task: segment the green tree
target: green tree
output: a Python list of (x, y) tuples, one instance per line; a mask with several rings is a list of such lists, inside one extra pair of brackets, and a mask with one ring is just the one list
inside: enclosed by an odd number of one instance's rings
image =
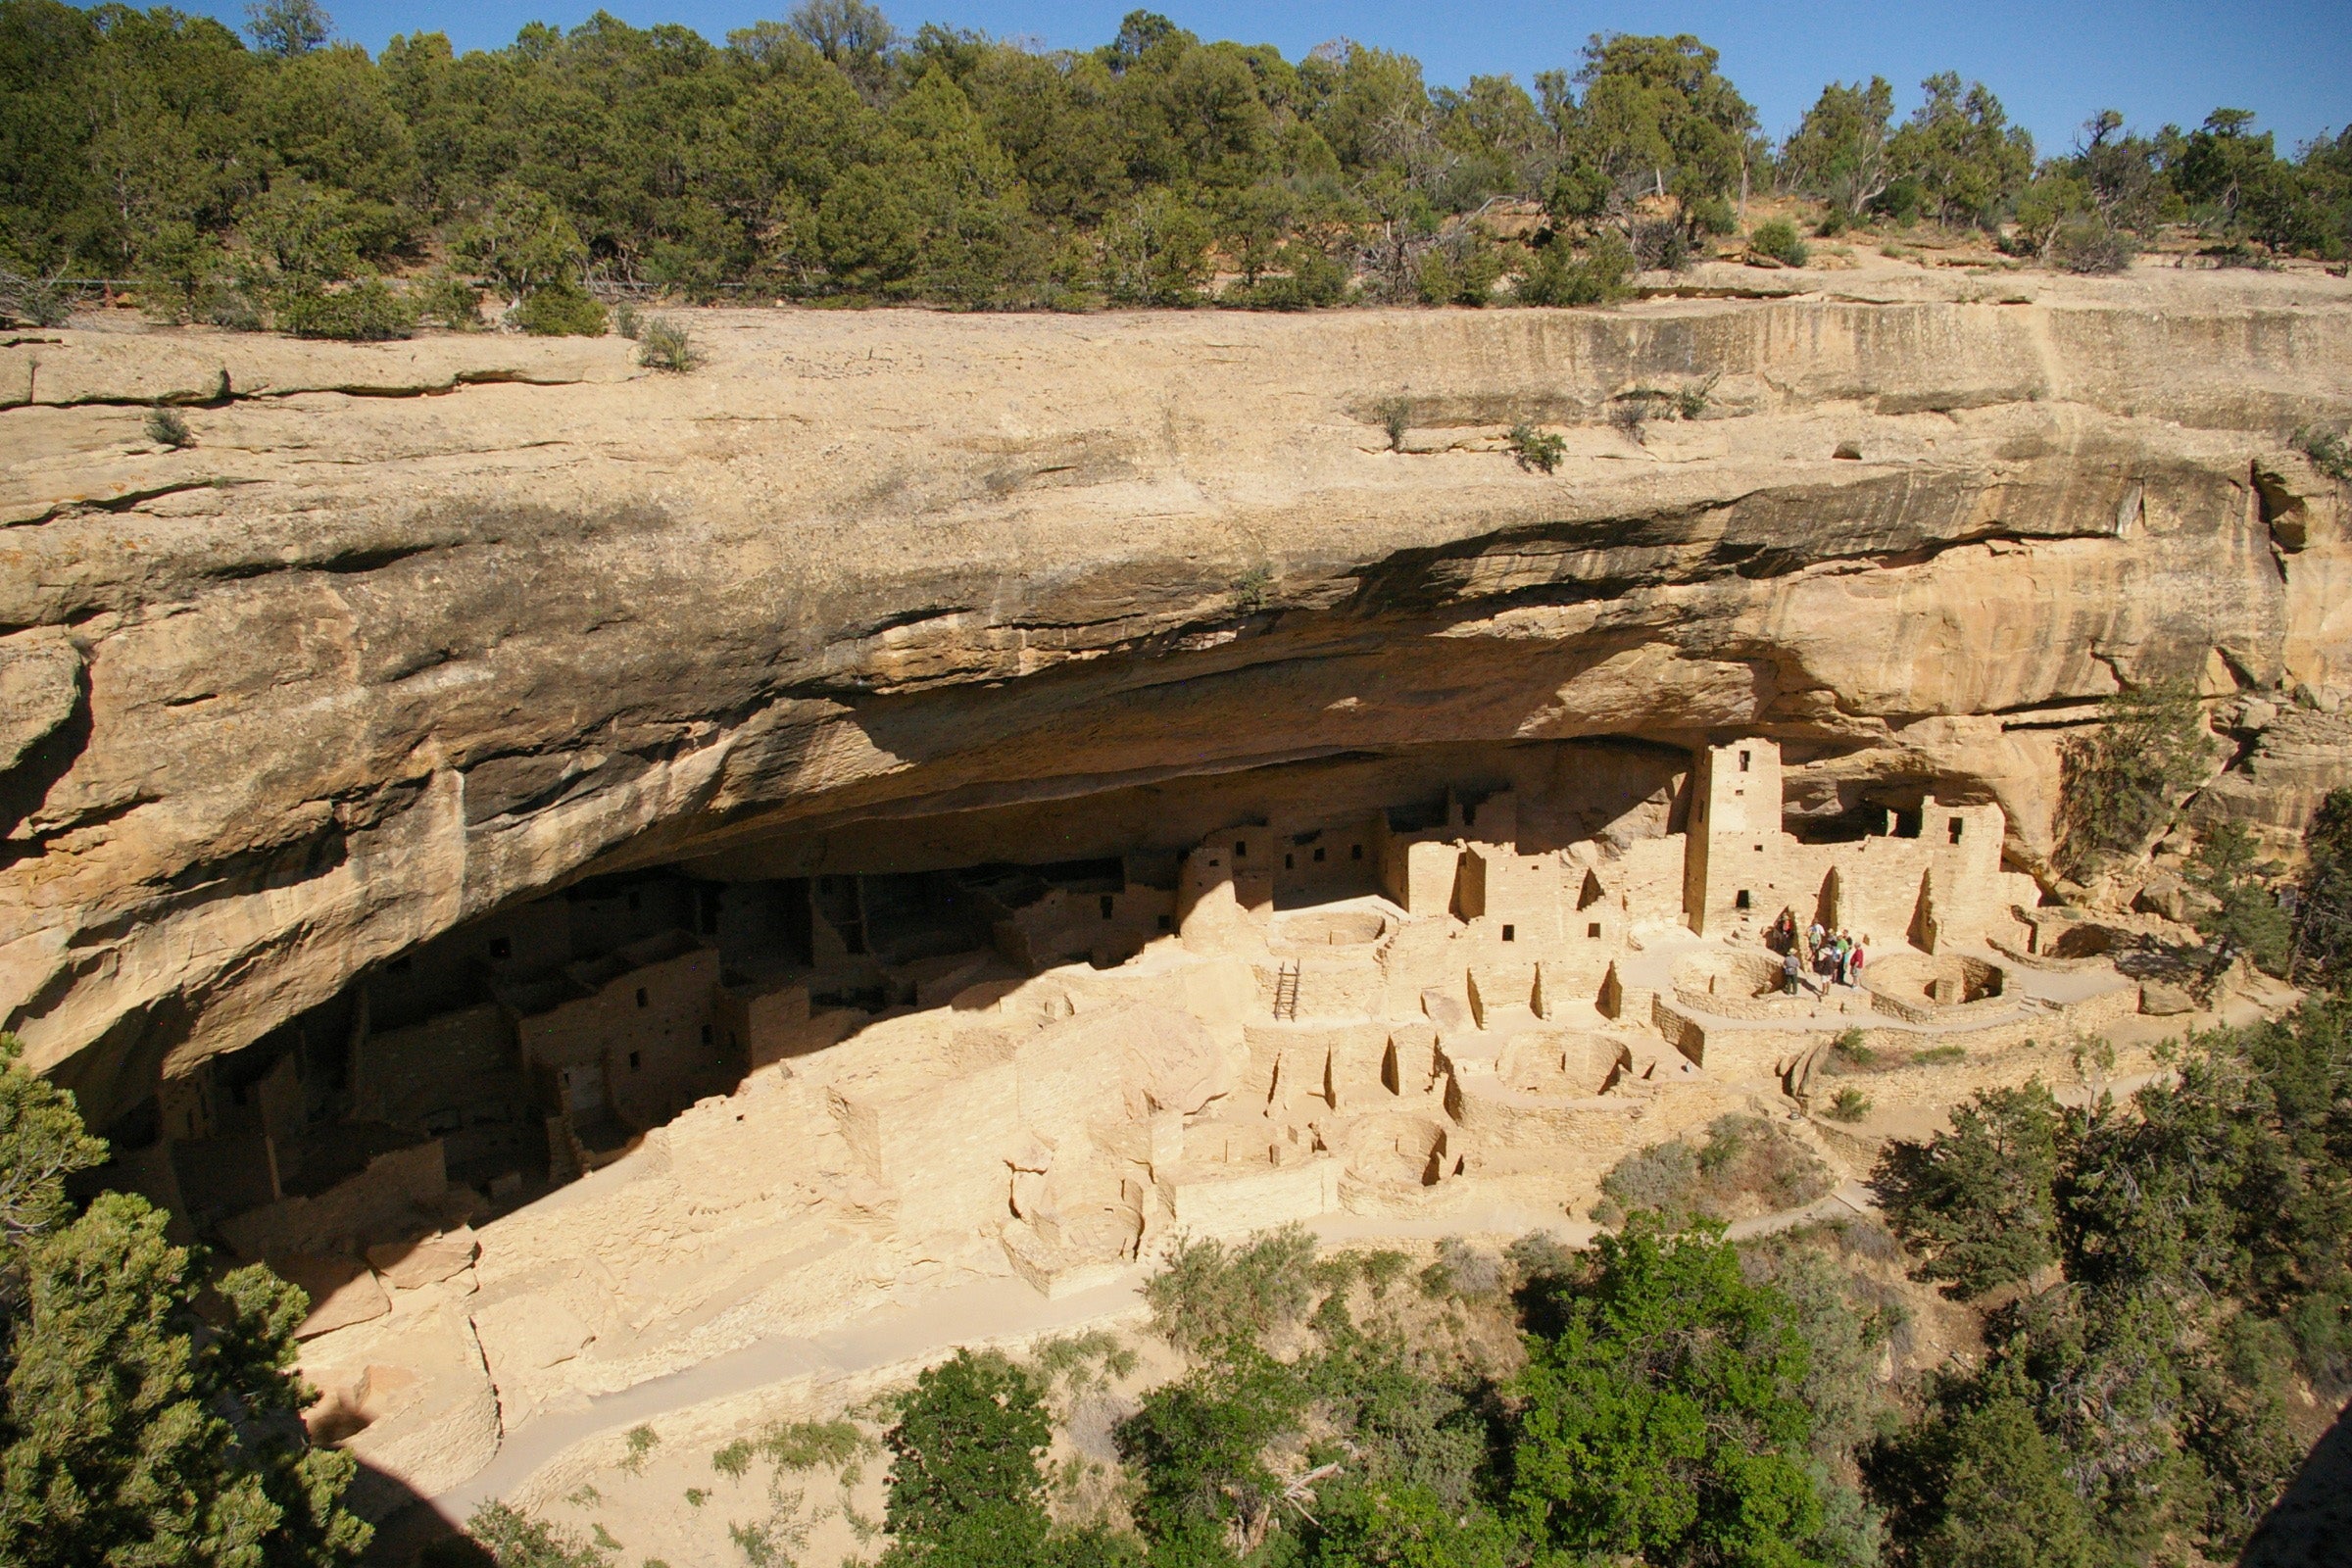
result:
[(2071, 873), (2082, 871), (2101, 854), (2135, 852), (2172, 822), (2180, 800), (2210, 773), (2212, 740), (2192, 682), (2174, 678), (2121, 691), (2105, 700), (2097, 727), (2069, 741), (2062, 755), (2060, 804), (2057, 815), (2058, 864)]
[(2058, 1216), (2055, 1187), (2059, 1172), (2063, 1112), (2037, 1079), (2023, 1088), (1984, 1090), (1951, 1112), (1952, 1128), (1924, 1143), (1897, 1140), (1885, 1148), (1870, 1182), (1894, 1236), (1922, 1255), (1913, 1277), (1942, 1282), (1947, 1296), (1971, 1297), (2026, 1278), (2057, 1258)]
[(70, 1097), (46, 1079), (21, 1069), (21, 1045), (14, 1035), (0, 1033), (0, 1303), (12, 1308), (22, 1299), (27, 1251), (71, 1215), (64, 1185), (69, 1175), (99, 1165), (107, 1157), (106, 1144), (87, 1134)]
[(1928, 99), (1888, 140), (1886, 157), (1894, 176), (1910, 180), (1930, 215), (1945, 224), (1993, 227), (2025, 186), (2034, 168), (2033, 140), (2026, 128), (2009, 124), (2001, 102), (1981, 81), (1964, 84), (1956, 74), (1942, 73), (1922, 81)]
[(1837, 222), (1852, 222), (1885, 190), (1888, 177), (1887, 144), (1892, 111), (1892, 90), (1884, 77), (1873, 76), (1867, 84), (1829, 83), (1783, 145), (1780, 156), (1781, 176), (1797, 192), (1825, 201)]
[(1488, 1510), (1451, 1507), (1429, 1489), (1408, 1484), (1396, 1486), (1355, 1485), (1327, 1490), (1316, 1498), (1316, 1524), (1305, 1560), (1315, 1568), (1505, 1568), (1511, 1542), (1505, 1528)]
[(2231, 821), (2219, 824), (2206, 835), (2184, 868), (2184, 879), (2210, 901), (2193, 912), (2193, 922), (2213, 950), (2212, 968), (2216, 973), (2241, 955), (2269, 973), (2283, 974), (2288, 966), (2293, 943), (2293, 928), (2273, 888), (2283, 868), (2261, 858), (2255, 841), (2242, 824)]
[(1748, 1283), (1719, 1225), (1669, 1234), (1640, 1214), (1623, 1231), (1599, 1238), (1593, 1277), (1564, 1304), (1565, 1320), (1557, 1335), (1530, 1337), (1528, 1362), (1510, 1386), (1522, 1408), (1512, 1455), (1511, 1511), (1544, 1561), (1627, 1556), (1652, 1564), (1745, 1563), (1796, 1566), (1823, 1560), (1813, 1543), (1826, 1518), (1806, 1458), (1814, 1420), (1801, 1396), (1809, 1359), (1788, 1302), (1772, 1289)]
[(879, 98), (889, 89), (894, 74), (893, 56), (901, 41), (897, 30), (880, 8), (861, 0), (801, 0), (787, 16), (787, 24), (870, 98)]
[(1557, 220), (1607, 218), (1629, 223), (1633, 202), (1644, 195), (1673, 197), (1681, 212), (1683, 228), (1691, 240), (1712, 225), (1709, 218), (1743, 176), (1755, 113), (1718, 69), (1719, 54), (1692, 36), (1652, 37), (1619, 34), (1590, 39), (1575, 80), (1584, 90), (1572, 107), (1560, 101), (1554, 111), (1565, 128), (1563, 155), (1547, 202)]
[(247, 30), (258, 48), (266, 53), (295, 58), (320, 48), (331, 34), (332, 20), (317, 0), (260, 0), (246, 7)]
[(546, 194), (512, 182), (499, 188), (481, 219), (463, 232), (457, 250), (467, 262), (503, 287), (511, 301), (518, 303), (537, 289), (577, 283), (587, 251), (571, 222)]
[(1882, 1494), (1897, 1502), (1897, 1561), (1922, 1568), (2093, 1568), (2100, 1560), (2084, 1509), (2066, 1476), (2063, 1452), (2044, 1434), (2025, 1400), (2004, 1395), (1983, 1403), (1936, 1409), (1919, 1431), (1882, 1449), (1873, 1461), (1874, 1478)]
[(1042, 1557), (1049, 1527), (1040, 1458), (1051, 1441), (1051, 1423), (1043, 1404), (1044, 1388), (1033, 1374), (995, 1353), (958, 1350), (953, 1359), (923, 1372), (901, 1405), (899, 1422), (885, 1437), (895, 1458), (889, 1477), (885, 1523), (897, 1538), (886, 1563), (935, 1563), (941, 1568), (1029, 1568)]
[(2297, 884), (2294, 919), (2294, 965), (2297, 978), (2317, 981), (2340, 992), (2352, 981), (2352, 789), (2331, 790), (2317, 810), (2305, 836), (2307, 864)]
[(2224, 108), (2215, 110), (2198, 129), (2186, 136), (2171, 169), (2174, 183), (2195, 212), (2226, 234), (2244, 232), (2250, 215), (2257, 207), (2279, 204), (2279, 186), (2292, 177), (2277, 156), (2272, 133), (2251, 130), (2256, 116), (2248, 110)]
[[(197, 1255), (165, 1240), (166, 1216), (132, 1194), (107, 1193), (68, 1223), (64, 1177), (96, 1161), (103, 1147), (85, 1136), (67, 1099), (18, 1066), (15, 1041), (0, 1036), (0, 1217), (6, 1222), (6, 1387), (0, 1396), (0, 1559), (28, 1568), (163, 1565), (333, 1564), (355, 1560), (371, 1532), (338, 1503), (357, 1466), (347, 1454), (310, 1448), (296, 1414), (315, 1396), (286, 1370), (295, 1359), (294, 1330), (307, 1307), (302, 1294), (257, 1265), (209, 1279)], [(200, 1292), (218, 1298), (201, 1320), (196, 1309)]]
[(1141, 195), (1106, 220), (1102, 231), (1102, 271), (1111, 299), (1120, 304), (1176, 306), (1198, 303), (1210, 273), (1209, 247), (1213, 230), (1205, 214), (1176, 194), (1154, 190)]
[(1277, 1523), (1276, 1504), (1284, 1490), (1265, 1459), (1268, 1446), (1295, 1432), (1305, 1404), (1305, 1390), (1297, 1372), (1245, 1338), (1214, 1346), (1210, 1361), (1145, 1396), (1138, 1411), (1115, 1430), (1121, 1454), (1143, 1478), (1134, 1507), (1135, 1521), (1153, 1545), (1153, 1558), (1215, 1560), (1224, 1553), (1243, 1554), (1260, 1545)]

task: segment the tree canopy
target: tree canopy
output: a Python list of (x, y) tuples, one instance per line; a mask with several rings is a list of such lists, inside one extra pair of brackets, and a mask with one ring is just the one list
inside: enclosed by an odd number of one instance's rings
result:
[(213, 1276), (198, 1253), (165, 1238), (166, 1215), (132, 1194), (103, 1193), (76, 1216), (64, 1191), (67, 1176), (101, 1162), (105, 1146), (84, 1134), (69, 1096), (17, 1066), (18, 1043), (0, 1034), (0, 1304), (5, 1310), (0, 1391), (0, 1560), (32, 1568), (325, 1565), (355, 1561), (371, 1532), (338, 1502), (357, 1466), (348, 1455), (310, 1447), (297, 1415), (314, 1396), (291, 1373), (295, 1329), (308, 1305), (301, 1292), (257, 1265)]
[[(1482, 303), (1509, 275), (1527, 302), (1581, 303), (1611, 297), (1614, 259), (1593, 278), (1567, 270), (1593, 248), (1667, 267), (1735, 222), (1735, 199), (1779, 188), (1823, 200), (1836, 223), (1869, 215), (1996, 228), (2025, 219), (2045, 251), (2071, 222), (2135, 229), (2194, 218), (2227, 242), (2341, 257), (2352, 240), (2352, 131), (2285, 157), (2244, 110), (2219, 109), (2200, 128), (2129, 134), (2112, 111), (2093, 118), (2077, 152), (2042, 163), (1986, 84), (1935, 74), (1907, 117), (1886, 80), (1833, 85), (1777, 148), (1707, 44), (1692, 36), (1594, 35), (1572, 64), (1433, 88), (1411, 57), (1337, 39), (1295, 61), (1270, 46), (1205, 40), (1141, 10), (1098, 49), (1046, 51), (931, 24), (906, 33), (866, 0), (812, 0), (713, 42), (677, 24), (638, 28), (601, 11), (568, 31), (533, 23), (504, 49), (460, 53), (438, 32), (398, 35), (375, 57), (341, 41), (317, 0), (270, 0), (251, 9), (245, 33), (169, 9), (0, 0), (0, 269), (22, 275), (142, 278), (166, 315), (244, 324), (275, 301), (376, 274), (455, 268), (509, 291), (624, 282), (688, 294), (927, 301), (961, 308), (1220, 302), (1291, 308), (1358, 299)], [(1540, 229), (1498, 246), (1457, 221), (1498, 197), (1541, 205)]]

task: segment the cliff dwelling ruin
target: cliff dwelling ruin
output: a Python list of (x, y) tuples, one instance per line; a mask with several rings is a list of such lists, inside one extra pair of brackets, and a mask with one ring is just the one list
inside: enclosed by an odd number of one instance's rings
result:
[[(2000, 806), (1940, 802), (1928, 787), (1879, 792), (1832, 814), (1788, 815), (1781, 746), (1751, 736), (1688, 752), (1633, 743), (1558, 743), (1434, 758), (1336, 760), (826, 838), (746, 842), (722, 857), (589, 879), (429, 940), (251, 1046), (171, 1078), (112, 1129), (124, 1180), (243, 1255), (284, 1262), (377, 1254), (514, 1210), (645, 1147), (728, 1139), (746, 1104), (792, 1111), (745, 1149), (818, 1214), (869, 1216), (904, 1249), (1001, 1247), (1004, 1263), (1049, 1296), (1110, 1279), (1171, 1232), (1219, 1235), (1336, 1213), (1410, 1213), (1462, 1187), (1533, 1203), (1758, 1087), (1796, 1088), (1830, 1038), (1850, 1029), (1979, 1058), (2121, 1015), (2138, 993), (2111, 971), (2096, 985), (2034, 968), (2036, 884), (2005, 862)], [(1870, 956), (1854, 984), (1787, 980), (1772, 930), (1780, 919), (1850, 934)], [(354, 1277), (313, 1319), (322, 1333), (389, 1308)]]
[[(1110, 1320), (1175, 1242), (1286, 1224), (1367, 1246), (1590, 1236), (1602, 1177), (1622, 1160), (1738, 1115), (1800, 1141), (1855, 1204), (1875, 1152), (1982, 1088), (2051, 1082), (2080, 1102), (2153, 1073), (2164, 1035), (2282, 1005), (2272, 992), (2182, 993), (2185, 844), (2227, 822), (2283, 857), (2352, 767), (2352, 569), (2339, 486), (2284, 442), (2295, 421), (2352, 408), (2352, 324), (2335, 280), (2248, 273), (1988, 280), (1890, 262), (1838, 273), (1838, 297), (1661, 298), (1607, 311), (1020, 317), (710, 310), (704, 369), (654, 378), (619, 341), (439, 334), (383, 346), (74, 330), (42, 347), (0, 585), (3, 1023), (113, 1146), (97, 1183), (144, 1192), (223, 1260), (266, 1260), (312, 1296), (300, 1333), (315, 1434), (364, 1462), (352, 1504), (381, 1519), (421, 1498), (453, 1520), (493, 1495), (553, 1510), (640, 1418), (704, 1454), (751, 1429), (747, 1389), (825, 1419), (938, 1348)], [(2169, 837), (2110, 875), (2076, 881), (2055, 848), (2066, 753), (2115, 694), (2164, 683), (2189, 693), (2205, 767)], [(1706, 388), (1703, 414), (1628, 436), (1606, 412), (1628, 389)], [(162, 399), (189, 412), (191, 446), (124, 456), (141, 412)], [(1505, 444), (1521, 419), (1561, 434), (1557, 472), (1520, 466)], [(1814, 926), (1859, 946), (1860, 969), (1817, 966)], [(1858, 1085), (1872, 1119), (1824, 1113)]]

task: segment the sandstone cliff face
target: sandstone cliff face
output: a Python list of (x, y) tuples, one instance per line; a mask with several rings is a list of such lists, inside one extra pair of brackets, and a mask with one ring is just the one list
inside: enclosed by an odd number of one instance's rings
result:
[[(216, 334), (62, 330), (0, 346), (0, 1017), (104, 1119), (168, 1063), (242, 1045), (423, 937), (591, 868), (727, 856), (789, 838), (818, 864), (834, 830), (1331, 755), (1594, 735), (1686, 745), (1732, 730), (1783, 741), (1794, 798), (1829, 810), (1890, 779), (2002, 803), (2018, 865), (2043, 867), (2059, 741), (2117, 681), (2189, 673), (2212, 695), (2268, 693), (2289, 720), (2255, 730), (2206, 808), (2291, 832), (2349, 755), (2331, 694), (2352, 684), (2352, 562), (2341, 488), (2287, 446), (2294, 426), (2352, 415), (2352, 287), (2329, 279), (2145, 273), (2115, 281), (1946, 279), (1895, 270), (1838, 274), (1838, 295), (1653, 302), (1617, 311), (1039, 318), (699, 312), (708, 368), (683, 378), (637, 369), (629, 343), (453, 337), (355, 348)], [(1550, 476), (1515, 465), (1503, 435), (1520, 418), (1558, 429), (1567, 457)], [(1690, 392), (1694, 413), (1630, 433), (1608, 416), (1636, 391)], [(175, 453), (146, 443), (144, 407), (183, 403), (196, 443)], [(1411, 410), (1393, 452), (1381, 406)]]

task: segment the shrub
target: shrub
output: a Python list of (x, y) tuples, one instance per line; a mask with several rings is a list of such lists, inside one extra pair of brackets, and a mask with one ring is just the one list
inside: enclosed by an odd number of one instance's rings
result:
[(1502, 1291), (1506, 1277), (1502, 1259), (1456, 1237), (1441, 1240), (1438, 1258), (1421, 1273), (1423, 1292), (1433, 1298), (1474, 1300), (1493, 1298)]
[(71, 303), (65, 291), (52, 280), (0, 270), (0, 316), (33, 326), (50, 327), (64, 324), (70, 316)]
[(1839, 1089), (1825, 1112), (1833, 1119), (1847, 1123), (1858, 1122), (1866, 1116), (1872, 1107), (1871, 1099), (1850, 1085)]
[(1690, 245), (1689, 236), (1681, 222), (1670, 219), (1658, 218), (1637, 221), (1632, 232), (1632, 252), (1639, 266), (1643, 270), (1681, 271), (1690, 261)]
[(1550, 474), (1556, 469), (1564, 455), (1565, 439), (1556, 433), (1540, 430), (1530, 422), (1521, 421), (1512, 428), (1507, 439), (1507, 444), (1520, 469)]
[[(1686, 1204), (1698, 1177), (1696, 1152), (1687, 1142), (1677, 1139), (1639, 1151), (1620, 1159), (1599, 1184), (1603, 1195), (1614, 1203), (1619, 1213), (1641, 1210), (1677, 1211)], [(1601, 1216), (1601, 1209), (1594, 1209), (1596, 1219)]]
[(255, 289), (242, 282), (215, 289), (208, 297), (203, 307), (202, 318), (208, 324), (229, 331), (254, 332), (266, 330), (269, 315)]
[(1051, 1384), (1063, 1386), (1073, 1394), (1086, 1388), (1106, 1389), (1113, 1380), (1132, 1374), (1140, 1358), (1108, 1331), (1097, 1329), (1049, 1339), (1035, 1348), (1034, 1360), (1037, 1371)]
[(613, 330), (625, 339), (636, 340), (639, 335), (641, 324), (640, 313), (632, 300), (622, 299), (613, 308), (612, 320)]
[(192, 436), (185, 417), (175, 409), (165, 405), (157, 405), (149, 410), (144, 423), (145, 433), (153, 443), (176, 450), (192, 444)]
[(527, 334), (547, 336), (562, 335), (602, 336), (608, 329), (607, 308), (574, 282), (561, 280), (543, 285), (526, 294), (513, 315), (516, 325)]
[(2080, 274), (2119, 273), (2128, 270), (2138, 248), (2131, 236), (2101, 219), (2082, 219), (2061, 223), (2050, 242), (2051, 260), (2064, 270)]
[(473, 283), (449, 274), (440, 274), (426, 281), (416, 294), (420, 317), (440, 322), (447, 329), (461, 331), (480, 330), (483, 324), (479, 313), (481, 292)]
[(390, 289), (380, 278), (367, 278), (334, 291), (310, 283), (300, 284), (278, 302), (275, 313), (278, 328), (300, 337), (349, 341), (379, 341), (412, 336), (418, 318), (414, 302)]
[(1412, 405), (1408, 399), (1397, 397), (1384, 400), (1376, 409), (1388, 439), (1390, 452), (1402, 451), (1402, 442), (1410, 427)]
[(1316, 1240), (1301, 1227), (1295, 1225), (1261, 1234), (1231, 1248), (1210, 1239), (1180, 1243), (1163, 1269), (1145, 1285), (1144, 1297), (1152, 1310), (1154, 1332), (1181, 1350), (1197, 1351), (1231, 1343), (1260, 1343), (1266, 1335), (1297, 1321), (1306, 1310), (1314, 1290), (1309, 1268), (1315, 1256)]
[[(610, 1568), (611, 1560), (606, 1552), (553, 1525), (533, 1518), (502, 1501), (492, 1501), (479, 1506), (467, 1521), (466, 1544), (498, 1568)], [(462, 1547), (444, 1552), (443, 1559), (453, 1566), (468, 1560)]]
[(1349, 278), (1347, 267), (1315, 246), (1294, 241), (1277, 254), (1276, 263), (1289, 270), (1261, 275), (1253, 285), (1235, 285), (1219, 296), (1220, 303), (1271, 310), (1298, 310), (1336, 305), (1346, 297)]
[(640, 1474), (647, 1459), (660, 1442), (659, 1436), (651, 1426), (641, 1423), (628, 1431), (625, 1438), (627, 1452), (621, 1464), (623, 1470), (632, 1475)]
[(1577, 1254), (1565, 1246), (1550, 1231), (1528, 1232), (1506, 1248), (1505, 1258), (1522, 1282), (1563, 1277), (1575, 1267)]
[(641, 366), (665, 371), (682, 373), (693, 369), (700, 361), (686, 327), (669, 318), (658, 317), (643, 321), (635, 334), (639, 343), (637, 359)]
[(1621, 300), (1629, 294), (1634, 258), (1622, 240), (1612, 233), (1598, 237), (1582, 257), (1575, 255), (1565, 238), (1558, 237), (1535, 250), (1534, 258), (1514, 287), (1514, 300), (1522, 305), (1565, 307), (1599, 305)]
[(1838, 1035), (1833, 1044), (1831, 1055), (1832, 1061), (1838, 1065), (1867, 1069), (1880, 1061), (1882, 1054), (1867, 1045), (1863, 1031), (1858, 1028), (1849, 1027)]
[(839, 1419), (821, 1422), (778, 1422), (763, 1430), (756, 1446), (781, 1470), (800, 1471), (817, 1468), (837, 1468), (866, 1449), (867, 1440), (851, 1421)]
[(2352, 483), (2352, 445), (2340, 434), (2318, 425), (2307, 425), (2297, 429), (2292, 438), (2293, 446), (2304, 453), (2317, 467), (2339, 482)]
[(1721, 1218), (1733, 1218), (1740, 1208), (1760, 1205), (1770, 1211), (1805, 1205), (1826, 1195), (1836, 1185), (1827, 1166), (1805, 1146), (1777, 1124), (1755, 1115), (1734, 1114), (1717, 1118), (1708, 1128), (1708, 1141), (1697, 1156), (1701, 1193), (1707, 1211)]
[(1749, 247), (1752, 252), (1771, 258), (1792, 268), (1804, 268), (1809, 258), (1809, 250), (1791, 222), (1785, 219), (1773, 219), (1759, 225), (1750, 236)]

